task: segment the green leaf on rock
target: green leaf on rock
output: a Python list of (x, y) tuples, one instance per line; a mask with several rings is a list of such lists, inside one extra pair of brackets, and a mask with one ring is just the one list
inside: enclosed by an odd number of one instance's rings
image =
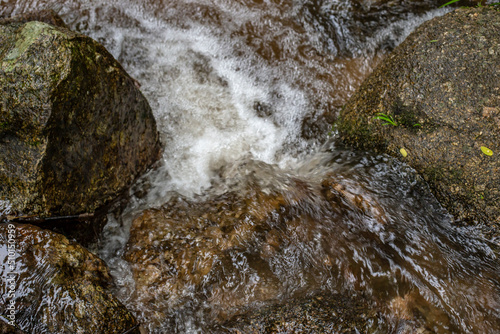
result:
[(392, 118), (392, 116), (384, 114), (385, 113), (377, 113), (377, 116), (374, 116), (374, 119), (382, 120), (386, 122), (382, 125), (389, 125), (389, 124), (394, 126), (398, 126), (397, 122)]
[(488, 156), (492, 156), (493, 155), (493, 151), (488, 148), (484, 146), (481, 146), (481, 150), (484, 154)]
[(456, 2), (461, 1), (459, 0), (453, 0), (451, 1), (450, 1), (444, 4), (439, 7), (440, 8), (447, 6)]

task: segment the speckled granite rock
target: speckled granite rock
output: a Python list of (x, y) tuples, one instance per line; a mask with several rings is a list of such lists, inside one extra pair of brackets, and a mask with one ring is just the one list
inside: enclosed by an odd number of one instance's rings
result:
[[(496, 8), (484, 7), (480, 8), (462, 8), (448, 14), (425, 23), (409, 36), (368, 78), (343, 109), (338, 125), (341, 141), (360, 148), (373, 149), (398, 157), (416, 169), (428, 182), (439, 201), (461, 222), (484, 225), (483, 231), (488, 237), (500, 235), (500, 122), (500, 12)], [(393, 118), (397, 125), (383, 125), (384, 121), (375, 118), (380, 112)], [(488, 147), (494, 154), (490, 156), (482, 152), (481, 147)], [(402, 148), (406, 151), (407, 157), (400, 152)]]
[(0, 200), (9, 202), (12, 211), (42, 216), (63, 215), (92, 212), (121, 193), (158, 158), (160, 149), (156, 125), (148, 102), (118, 62), (99, 44), (90, 38), (63, 28), (36, 21), (24, 22), (28, 19), (23, 15), (17, 23), (15, 19), (4, 20), (0, 27), (0, 147)]
[[(10, 311), (6, 309), (13, 300), (15, 307), (15, 322), (25, 333), (110, 333), (121, 334), (136, 327), (137, 323), (134, 317), (109, 291), (112, 281), (104, 262), (77, 244), (69, 241), (66, 237), (31, 225), (12, 224), (13, 228), (9, 229), (9, 224), (0, 224), (0, 278), (4, 284), (0, 284), (0, 295), (3, 301), (0, 307), (0, 315), (7, 316)], [(5, 325), (1, 329), (8, 333), (12, 332), (13, 328)], [(9, 255), (11, 240), (15, 243), (15, 250)], [(11, 230), (15, 231), (12, 237), (8, 237)], [(14, 291), (14, 299), (9, 295)], [(130, 332), (138, 334), (138, 330)]]

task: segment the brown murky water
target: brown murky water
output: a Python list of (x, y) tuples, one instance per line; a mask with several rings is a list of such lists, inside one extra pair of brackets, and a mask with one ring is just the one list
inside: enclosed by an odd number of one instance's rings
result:
[[(367, 303), (355, 301), (352, 305), (366, 305), (367, 310), (375, 310), (377, 320), (356, 327), (357, 332), (402, 333), (500, 333), (500, 268), (493, 244), (476, 236), (473, 230), (457, 229), (429, 192), (425, 184), (411, 169), (386, 157), (354, 152), (327, 144), (329, 133), (339, 109), (376, 64), (418, 24), (446, 11), (435, 9), (434, 1), (322, 1), (260, 0), (113, 1), (3, 1), (0, 16), (21, 13), (38, 8), (55, 8), (70, 27), (101, 41), (141, 84), (157, 118), (165, 149), (161, 164), (134, 186), (132, 199), (122, 216), (110, 216), (98, 253), (106, 261), (116, 281), (118, 298), (137, 315), (145, 330), (152, 333), (202, 333), (234, 325), (235, 317), (261, 308), (280, 305), (315, 296), (362, 296)], [(343, 321), (341, 312), (332, 321)]]

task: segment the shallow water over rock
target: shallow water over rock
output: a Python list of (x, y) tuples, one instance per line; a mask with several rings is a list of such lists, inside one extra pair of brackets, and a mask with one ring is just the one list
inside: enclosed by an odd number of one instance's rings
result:
[[(236, 315), (265, 306), (318, 294), (352, 296), (360, 293), (381, 312), (376, 323), (363, 324), (357, 331), (404, 332), (422, 330), (441, 333), (468, 331), (477, 332), (490, 332), (499, 328), (500, 290), (496, 277), (499, 273), (498, 263), (492, 250), (473, 237), (453, 229), (449, 218), (430, 194), (423, 181), (410, 169), (391, 159), (335, 149), (335, 153), (322, 154), (321, 163), (302, 174), (284, 173), (272, 166), (252, 161), (245, 161), (223, 176), (226, 181), (237, 175), (237, 183), (230, 183), (229, 190), (221, 195), (195, 200), (174, 196), (162, 208), (146, 210), (133, 222), (124, 257), (130, 266), (136, 287), (131, 290), (134, 310), (153, 332), (163, 332), (162, 328), (190, 331), (178, 323), (178, 311), (183, 310), (183, 320), (200, 329), (215, 323), (223, 323)], [(370, 306), (358, 312), (370, 313)]]
[[(63, 236), (28, 224), (0, 224), (0, 276), (2, 280), (0, 287), (0, 294), (2, 302), (0, 306), (1, 322), (13, 321), (23, 333), (111, 333), (118, 334), (130, 330), (137, 325), (135, 318), (113, 295), (109, 290), (113, 283), (105, 263), (95, 255)], [(13, 333), (4, 328), (2, 333)]]
[[(412, 333), (497, 333), (500, 329), (500, 290), (498, 258), (492, 245), (476, 237), (473, 230), (459, 230), (451, 225), (451, 219), (430, 194), (424, 182), (410, 168), (386, 157), (329, 146), (322, 148), (339, 109), (375, 65), (419, 23), (442, 13), (433, 1), (133, 1), (66, 1), (64, 5), (35, 1), (9, 1), (0, 14), (20, 13), (35, 7), (56, 8), (68, 25), (102, 42), (142, 86), (156, 116), (164, 147), (163, 162), (136, 184), (128, 207), (118, 216), (110, 215), (98, 253), (106, 261), (117, 284), (116, 295), (139, 318), (145, 331), (153, 333), (197, 333), (251, 330), (246, 325), (254, 323), (258, 333), (289, 331), (278, 318), (303, 327), (312, 316), (325, 330), (340, 331), (339, 322), (354, 319), (345, 332)], [(324, 317), (324, 313), (334, 310), (336, 316)], [(307, 313), (312, 306), (318, 313)]]

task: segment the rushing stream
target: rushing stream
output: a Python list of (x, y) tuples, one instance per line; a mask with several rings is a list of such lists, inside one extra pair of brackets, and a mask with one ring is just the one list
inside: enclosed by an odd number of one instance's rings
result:
[(452, 227), (452, 219), (437, 203), (422, 180), (410, 168), (387, 157), (334, 147), (330, 130), (341, 106), (380, 60), (422, 22), (447, 12), (432, 5), (433, 1), (276, 0), (112, 0), (52, 1), (1, 0), (0, 15), (13, 15), (36, 9), (53, 8), (71, 28), (102, 42), (140, 84), (154, 111), (164, 147), (162, 160), (132, 188), (130, 203), (120, 216), (109, 215), (98, 254), (106, 261), (117, 284), (116, 295), (140, 320), (144, 330), (153, 333), (207, 333), (236, 315), (253, 309), (315, 295), (363, 295), (381, 315), (365, 328), (356, 328), (357, 332), (430, 333), (500, 333), (500, 270), (492, 246), (474, 235), (474, 231)]

